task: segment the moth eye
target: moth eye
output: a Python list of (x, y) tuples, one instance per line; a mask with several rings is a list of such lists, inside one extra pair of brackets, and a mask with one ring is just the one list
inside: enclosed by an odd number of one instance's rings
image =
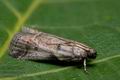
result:
[(91, 48), (89, 54), (88, 52), (88, 57), (93, 59), (96, 58), (97, 54), (96, 50), (92, 49)]

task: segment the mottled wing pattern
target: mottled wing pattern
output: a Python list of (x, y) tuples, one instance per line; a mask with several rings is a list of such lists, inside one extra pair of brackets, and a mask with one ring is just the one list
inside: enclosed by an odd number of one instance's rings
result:
[(83, 59), (88, 57), (90, 55), (91, 57), (90, 50), (90, 49), (92, 49), (87, 46), (81, 43), (79, 43), (75, 41), (70, 40), (59, 37), (49, 34), (41, 32), (38, 31), (30, 28), (23, 28), (22, 31), (16, 34), (11, 42), (10, 47), (10, 55), (11, 55), (16, 58), (21, 59), (25, 59), (42, 60), (53, 60), (55, 59), (67, 61), (79, 61)]

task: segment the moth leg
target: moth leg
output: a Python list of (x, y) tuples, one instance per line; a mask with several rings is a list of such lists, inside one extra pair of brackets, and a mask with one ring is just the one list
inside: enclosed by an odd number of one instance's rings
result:
[(86, 65), (86, 59), (84, 59), (84, 64), (83, 62), (84, 67), (84, 71), (87, 72)]

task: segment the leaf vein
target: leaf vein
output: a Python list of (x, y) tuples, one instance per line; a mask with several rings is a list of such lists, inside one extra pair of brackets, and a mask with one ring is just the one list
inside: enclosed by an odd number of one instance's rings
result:
[(11, 9), (11, 12), (13, 12), (15, 16), (19, 19), (21, 18), (21, 16), (20, 12), (16, 9), (6, 0), (2, 0), (2, 1), (6, 6), (10, 11)]

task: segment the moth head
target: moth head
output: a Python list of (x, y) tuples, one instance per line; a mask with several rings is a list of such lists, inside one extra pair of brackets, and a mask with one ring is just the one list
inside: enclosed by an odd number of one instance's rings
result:
[(97, 53), (95, 49), (90, 49), (87, 55), (88, 55), (88, 58), (93, 59), (95, 59), (97, 55)]

